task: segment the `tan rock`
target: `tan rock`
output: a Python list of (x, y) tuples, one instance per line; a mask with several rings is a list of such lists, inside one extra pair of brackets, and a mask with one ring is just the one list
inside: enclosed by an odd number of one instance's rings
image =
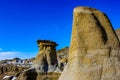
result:
[(37, 56), (36, 57), (35, 62), (34, 60), (34, 65), (37, 71), (40, 72), (54, 72), (58, 64), (56, 52), (56, 48), (57, 44), (54, 42), (47, 40), (38, 40), (37, 43), (38, 41), (39, 51), (39, 52)]
[(120, 41), (120, 28), (116, 30), (116, 33)]
[[(56, 52), (56, 48), (57, 44), (55, 42), (47, 40), (38, 40), (37, 43), (38, 43), (39, 51), (34, 61), (34, 63), (32, 67), (27, 70), (23, 71), (22, 75), (21, 73), (17, 80), (43, 80), (50, 79), (52, 78), (47, 78), (52, 75), (48, 75), (52, 73), (56, 74), (58, 73), (54, 73), (56, 70), (58, 66), (57, 56)], [(60, 75), (57, 75), (57, 80), (59, 76)], [(52, 76), (54, 76), (53, 74)]]
[(74, 9), (74, 16), (72, 33), (71, 42), (69, 53), (68, 63), (59, 79), (60, 80), (120, 80), (120, 63), (119, 58), (120, 60), (119, 45), (119, 41), (115, 33), (109, 20), (105, 14), (95, 9), (87, 7), (78, 7)]
[(66, 65), (68, 61), (68, 59), (69, 47), (64, 47), (66, 48), (63, 48), (57, 51), (57, 55), (58, 59), (57, 57), (58, 61), (59, 67), (62, 72), (63, 70)]
[[(14, 77), (12, 76), (18, 77), (19, 76), (19, 72), (20, 73), (25, 69), (27, 69), (27, 67), (23, 67), (17, 66), (11, 64), (8, 64), (4, 65), (0, 65), (0, 80), (2, 80), (4, 76), (8, 76), (6, 75), (10, 76)], [(10, 78), (12, 77), (8, 78), (8, 79), (12, 79)]]
[(30, 70), (25, 71), (21, 74), (20, 75), (17, 79), (18, 80), (58, 80), (58, 79), (60, 75), (60, 73), (53, 73), (55, 72), (49, 73), (51, 72), (47, 73), (39, 73), (32, 69), (28, 69)]

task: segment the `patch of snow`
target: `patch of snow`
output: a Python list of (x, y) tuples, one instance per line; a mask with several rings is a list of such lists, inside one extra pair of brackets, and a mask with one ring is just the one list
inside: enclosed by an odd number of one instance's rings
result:
[(3, 79), (9, 78), (11, 76), (4, 76)]

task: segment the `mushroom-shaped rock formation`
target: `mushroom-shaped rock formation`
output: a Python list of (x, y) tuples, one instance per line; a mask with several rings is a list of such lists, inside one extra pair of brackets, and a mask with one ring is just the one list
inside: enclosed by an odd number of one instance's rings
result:
[(95, 9), (87, 7), (78, 7), (74, 9), (74, 16), (72, 33), (71, 42), (69, 52), (68, 64), (66, 66), (62, 74), (59, 79), (60, 80), (120, 80), (120, 54), (119, 49), (120, 47), (118, 37), (117, 37), (107, 16), (103, 13)]
[(38, 40), (37, 43), (38, 43), (39, 51), (38, 55), (37, 55), (35, 60), (34, 63), (35, 69), (36, 67), (37, 72), (54, 72), (55, 71), (58, 64), (56, 52), (56, 48), (57, 44), (54, 42), (47, 40)]
[(57, 44), (55, 42), (47, 40), (39, 40), (38, 39), (37, 44), (38, 42), (39, 52), (34, 61), (34, 62), (33, 66), (29, 69), (25, 71), (23, 71), (22, 75), (21, 73), (17, 80), (45, 80), (49, 79), (52, 80), (54, 75), (55, 77), (56, 75), (55, 79), (56, 78), (55, 80), (57, 80), (60, 75), (61, 74), (57, 73), (58, 67), (58, 63), (57, 59), (56, 48)]

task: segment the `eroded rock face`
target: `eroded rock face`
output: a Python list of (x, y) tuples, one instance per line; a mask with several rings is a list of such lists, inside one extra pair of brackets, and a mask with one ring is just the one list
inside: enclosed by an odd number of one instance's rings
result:
[(12, 80), (10, 79), (14, 77), (12, 76), (18, 77), (19, 76), (19, 72), (20, 73), (25, 69), (27, 69), (27, 67), (23, 67), (17, 66), (10, 64), (6, 64), (8, 65), (0, 65), (0, 80), (1, 80), (5, 77), (3, 76), (10, 76), (8, 79)]
[(59, 73), (56, 73), (55, 73), (58, 68), (58, 63), (57, 59), (56, 48), (57, 44), (55, 42), (47, 40), (39, 40), (37, 41), (39, 49), (39, 50), (38, 54), (35, 59), (34, 62), (33, 66), (29, 69), (25, 71), (21, 74), (20, 75), (17, 80), (50, 80), (52, 79), (48, 76), (56, 76), (56, 74), (58, 75), (57, 76), (55, 80), (57, 80), (60, 75)]
[(39, 51), (39, 52), (37, 56), (36, 57), (35, 62), (34, 60), (34, 65), (37, 71), (40, 72), (54, 72), (55, 71), (58, 64), (56, 52), (56, 48), (57, 44), (55, 42), (44, 40), (38, 40), (37, 43), (38, 41)]
[(78, 7), (74, 9), (74, 16), (72, 34), (71, 43), (69, 53), (68, 63), (59, 79), (60, 80), (120, 80), (120, 61), (119, 45), (119, 41), (115, 33), (109, 20), (105, 14), (95, 9), (86, 7)]
[(61, 71), (62, 72), (68, 61), (68, 59), (69, 47), (64, 47), (66, 48), (63, 48), (57, 51), (57, 56), (59, 68)]
[(120, 41), (120, 28), (116, 30), (116, 33)]

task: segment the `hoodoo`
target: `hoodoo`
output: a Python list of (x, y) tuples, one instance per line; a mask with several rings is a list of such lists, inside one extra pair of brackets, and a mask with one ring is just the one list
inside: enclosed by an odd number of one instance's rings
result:
[[(33, 66), (29, 69), (25, 71), (23, 71), (22, 75), (21, 73), (17, 80), (42, 80), (51, 79), (53, 78), (48, 76), (54, 75), (56, 70), (57, 70), (58, 64), (57, 58), (56, 49), (57, 44), (55, 42), (48, 40), (38, 40), (37, 43), (38, 43), (39, 51), (35, 59)], [(59, 73), (58, 76), (56, 77), (59, 77)]]
[(38, 73), (39, 72), (54, 72), (55, 71), (58, 64), (56, 52), (56, 48), (57, 44), (55, 42), (47, 40), (38, 40), (37, 43), (38, 43), (39, 51), (37, 56), (36, 57), (35, 62), (34, 60), (34, 65)]
[(60, 80), (120, 80), (120, 56), (119, 49), (120, 47), (118, 38), (116, 35), (115, 31), (114, 31), (110, 22), (107, 16), (102, 12), (92, 8), (86, 7), (78, 7), (74, 9), (74, 16), (72, 33), (71, 42), (69, 52), (68, 64), (66, 66), (62, 74), (59, 79)]

